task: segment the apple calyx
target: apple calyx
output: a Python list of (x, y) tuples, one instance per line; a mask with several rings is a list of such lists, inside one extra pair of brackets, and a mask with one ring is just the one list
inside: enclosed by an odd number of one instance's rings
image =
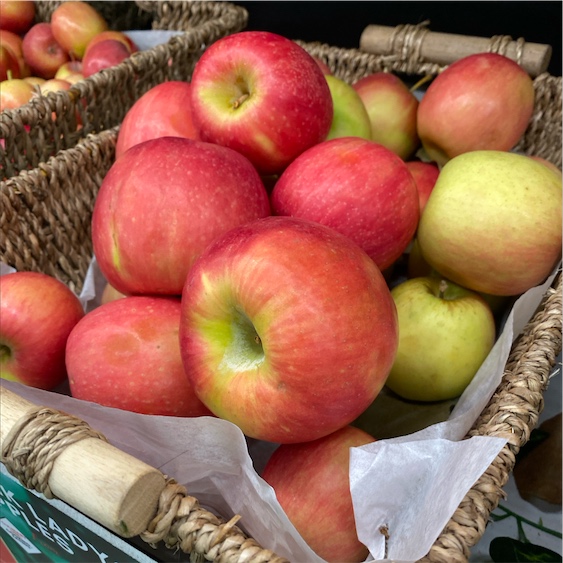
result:
[(441, 300), (446, 298), (446, 292), (449, 286), (447, 281), (443, 279), (441, 279), (439, 284), (438, 291), (438, 296)]
[(264, 361), (264, 352), (261, 339), (256, 330), (254, 325), (244, 312), (236, 309), (235, 310), (231, 320), (231, 336), (225, 347), (224, 354), (224, 360), (230, 365), (239, 369), (253, 369)]

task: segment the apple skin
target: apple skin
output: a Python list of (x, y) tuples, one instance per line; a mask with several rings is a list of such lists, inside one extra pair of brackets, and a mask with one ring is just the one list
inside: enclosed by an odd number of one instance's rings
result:
[(257, 31), (243, 31), (220, 39), (208, 47), (196, 64), (192, 77), (192, 115), (201, 139), (234, 149), (246, 156), (262, 174), (277, 174), (306, 149), (325, 139), (331, 126), (333, 111), (331, 94), (323, 73), (313, 58), (303, 49), (291, 40), (273, 33)]
[(59, 79), (68, 80), (68, 78), (77, 74), (82, 74), (82, 61), (72, 60), (65, 63), (58, 68), (55, 74), (54, 78)]
[(410, 159), (420, 145), (420, 141), (417, 131), (417, 113), (419, 101), (400, 78), (393, 74), (385, 72), (376, 72), (362, 78), (352, 85), (362, 100), (370, 118), (372, 134), (370, 139), (381, 144), (394, 152), (404, 160)]
[(4, 111), (6, 109), (14, 109), (27, 103), (35, 93), (34, 86), (27, 81), (27, 79), (11, 79), (0, 82), (0, 111)]
[(415, 181), (402, 160), (395, 153), (379, 144), (355, 137), (346, 137), (325, 141), (308, 150), (297, 158), (282, 174), (276, 183), (271, 195), (273, 214), (299, 217), (324, 224), (349, 237), (367, 252), (381, 270), (387, 269), (401, 256), (415, 234), (419, 218), (419, 202)]
[(56, 38), (58, 43), (70, 54), (71, 58), (81, 60), (89, 43), (96, 35), (105, 31), (108, 29), (108, 24), (98, 11), (88, 3), (78, 0), (70, 2), (62, 2), (53, 12), (51, 19), (51, 24), (53, 28), (53, 33)]
[(45, 81), (39, 88), (42, 95), (45, 95), (51, 92), (64, 91), (70, 89), (71, 83), (66, 80), (54, 78), (52, 78)]
[(375, 398), (383, 386), (394, 357), (397, 339), (396, 314), (389, 290), (382, 275), (371, 259), (350, 239), (323, 225), (295, 218), (272, 216), (241, 225), (215, 240), (200, 256), (188, 274), (182, 297), (182, 315), (180, 323), (180, 346), (185, 369), (197, 395), (214, 414), (239, 426), (246, 436), (277, 443), (296, 443), (320, 438), (352, 422)]
[(247, 159), (233, 150), (208, 143), (177, 137), (159, 137), (134, 146), (115, 161), (102, 183), (93, 209), (92, 232), (94, 252), (105, 279), (119, 291), (126, 294), (180, 295), (189, 269), (195, 259), (213, 239), (238, 225), (270, 214), (268, 195), (257, 172)]
[(326, 75), (325, 77), (329, 86), (333, 103), (333, 118), (329, 132), (326, 139), (330, 139), (349, 136), (355, 136), (367, 139), (371, 139), (371, 123), (365, 107), (361, 99), (353, 87), (344, 81), (332, 75)]
[(165, 136), (174, 136), (194, 139), (198, 139), (197, 131), (192, 121), (191, 102), (191, 86), (189, 82), (181, 81), (167, 81), (153, 87), (141, 96), (127, 112), (120, 127), (116, 147), (116, 159), (120, 156), (129, 148), (144, 141)]
[(180, 313), (180, 298), (137, 296), (123, 298), (100, 306), (86, 314), (70, 333), (66, 348), (66, 363), (71, 393), (73, 397), (107, 406), (145, 414), (173, 416), (199, 416), (211, 414), (195, 395), (184, 372), (180, 354), (178, 336)]
[(87, 45), (84, 55), (85, 56), (89, 49), (90, 49), (97, 43), (109, 39), (121, 41), (127, 48), (130, 54), (137, 52), (139, 50), (137, 46), (131, 38), (124, 33), (120, 31), (114, 30), (107, 30), (99, 33), (92, 38)]
[(18, 79), (21, 77), (20, 64), (15, 54), (8, 48), (3, 45), (0, 45), (0, 83), (10, 79)]
[(82, 74), (86, 78), (104, 69), (113, 67), (120, 63), (129, 57), (131, 53), (126, 45), (121, 41), (114, 39), (108, 39), (98, 42), (89, 49), (82, 60)]
[(47, 390), (51, 390), (66, 379), (65, 356), (66, 341), (72, 329), (84, 315), (84, 310), (78, 298), (65, 284), (53, 277), (37, 272), (21, 271), (0, 276), (0, 317), (2, 321), (0, 331), (0, 377), (30, 386)]
[(505, 56), (493, 53), (478, 53), (458, 60), (441, 72), (430, 84), (419, 105), (417, 117), (418, 133), (424, 149), (430, 158), (441, 166), (454, 157), (466, 152), (478, 150), (489, 150), (508, 151), (513, 148), (524, 133), (532, 115), (534, 104), (534, 88), (532, 79), (518, 64)]
[(483, 298), (476, 293), (439, 277), (427, 276), (407, 280), (394, 287), (391, 291), (397, 310), (399, 322), (399, 343), (396, 358), (386, 383), (387, 387), (404, 399), (427, 402), (441, 401), (456, 398), (461, 395), (493, 347), (496, 335), (496, 327), (492, 311)]
[(275, 489), (276, 496), (285, 513), (306, 542), (321, 558), (330, 563), (353, 562), (364, 562), (369, 554), (367, 547), (358, 540), (350, 488), (349, 471), (350, 448), (362, 446), (375, 441), (374, 437), (362, 430), (352, 426), (347, 426), (327, 436), (309, 442), (294, 444), (283, 444), (276, 449), (266, 464), (261, 477)]
[(35, 2), (26, 0), (0, 0), (0, 29), (9, 31), (18, 35), (24, 34), (30, 29), (33, 24), (35, 16)]
[(54, 77), (59, 67), (70, 60), (68, 53), (58, 42), (53, 34), (52, 25), (46, 22), (34, 24), (25, 35), (22, 42), (22, 48), (25, 59), (30, 67), (31, 73), (45, 79), (49, 79)]
[(508, 152), (490, 150), (469, 152), (453, 158), (442, 169), (420, 220), (417, 236), (424, 259), (441, 275), (467, 288), (484, 293), (507, 296), (518, 295), (542, 282), (550, 273), (561, 258), (562, 206), (561, 177), (543, 165), (526, 156)]
[(440, 170), (436, 164), (432, 162), (412, 161), (407, 161), (406, 165), (413, 176), (417, 189), (419, 200), (420, 213), (422, 214), (439, 175)]
[(531, 155), (530, 158), (545, 165), (546, 166), (561, 177), (562, 175), (562, 171), (554, 164), (550, 161), (544, 158), (535, 155)]
[[(22, 44), (23, 46), (23, 41), (22, 37), (4, 29), (0, 29), (0, 45), (8, 49), (14, 55), (18, 62), (19, 70), (19, 78), (24, 78), (30, 76), (31, 71), (27, 63), (24, 58)], [(11, 77), (16, 78), (16, 75)]]

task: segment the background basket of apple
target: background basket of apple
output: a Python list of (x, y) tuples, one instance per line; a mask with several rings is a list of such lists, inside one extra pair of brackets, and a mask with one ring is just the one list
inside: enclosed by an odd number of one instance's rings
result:
[[(6, 178), (44, 162), (59, 150), (72, 147), (89, 133), (99, 132), (118, 125), (135, 100), (150, 87), (178, 76), (178, 67), (189, 66), (208, 44), (220, 37), (243, 28), (247, 20), (247, 10), (227, 2), (34, 2), (3, 0), (2, 5), (3, 23), (0, 32), (0, 79), (2, 83), (0, 102), (2, 113), (0, 140), (3, 146), (0, 164), (2, 178)], [(161, 45), (141, 50), (124, 31), (138, 32), (144, 29), (165, 32), (186, 32), (179, 40), (183, 46)]]
[[(315, 59), (307, 58), (292, 42), (255, 35), (250, 47), (235, 34), (176, 71), (186, 84), (163, 80), (127, 112), (121, 126), (93, 135), (38, 167), (2, 182), (2, 196), (9, 211), (3, 217), (3, 261), (17, 269), (45, 272), (80, 292), (92, 254), (110, 285), (129, 297), (106, 302), (81, 318), (64, 340), (73, 396), (146, 413), (200, 416), (209, 412), (235, 423), (251, 438), (282, 444), (264, 474), (271, 482), (287, 480), (287, 463), (300, 467), (310, 444), (318, 447), (314, 459), (345, 460), (334, 452), (374, 440), (351, 425), (373, 402), (385, 382), (408, 400), (456, 400), (470, 379), (446, 377), (462, 371), (455, 358), (437, 360), (448, 368), (443, 386), (431, 393), (429, 380), (418, 389), (409, 378), (408, 348), (416, 351), (415, 364), (439, 348), (436, 337), (420, 346), (401, 345), (404, 319), (418, 316), (411, 304), (467, 308), (478, 325), (467, 328), (477, 348), (467, 355), (480, 365), (491, 349), (498, 328), (486, 299), (493, 295), (512, 298), (543, 282), (556, 266), (561, 250), (561, 177), (548, 165), (560, 165), (561, 132), (551, 119), (561, 102), (561, 79), (544, 75), (531, 80), (514, 64), (499, 56), (476, 57), (438, 71), (447, 96), (430, 86), (419, 104), (403, 83), (390, 77), (402, 71), (405, 61), (322, 45), (301, 44)], [(486, 493), (473, 489), (429, 555), (430, 560), (460, 560), (477, 538), (489, 512), (471, 513), (483, 496), (492, 510), (515, 452), (524, 442), (541, 406), (541, 393), (522, 393), (522, 387), (545, 388), (553, 353), (560, 346), (559, 287), (546, 293), (547, 300), (515, 349), (503, 383), (517, 381), (526, 421), (497, 421), (498, 410), (507, 411), (505, 386), (500, 386), (471, 433), (513, 437), (486, 478)], [(171, 382), (168, 391), (139, 390), (135, 407), (101, 379), (91, 379), (102, 359), (93, 342), (114, 342), (121, 337), (106, 326), (127, 325), (135, 314), (152, 311), (142, 334), (154, 340), (156, 324), (171, 339), (155, 347), (167, 350), (167, 374), (188, 372), (198, 400), (180, 405), (178, 396), (189, 391)], [(448, 128), (444, 139), (438, 127), (454, 123), (447, 104), (456, 97), (449, 75), (467, 91), (477, 64), (492, 65), (485, 77), (498, 83), (497, 63), (506, 86), (500, 119), (477, 120), (483, 93), (458, 136)], [(218, 70), (225, 53), (239, 53), (270, 70), (276, 64), (284, 70), (284, 79), (265, 86), (273, 99), (264, 112), (251, 105), (249, 117), (257, 128), (249, 133), (244, 120), (232, 116), (232, 129), (226, 133), (210, 107), (234, 99), (231, 109), (248, 111), (254, 73), (235, 75), (234, 83)], [(341, 492), (332, 497), (345, 502), (319, 540), (309, 535), (317, 517), (298, 507), (293, 523), (325, 560), (364, 560), (366, 549), (358, 545), (352, 518), (341, 519), (350, 504)], [(370, 82), (382, 84), (388, 100), (415, 109), (417, 123), (403, 142), (393, 146), (383, 135), (373, 144), (369, 100)], [(145, 140), (161, 118), (169, 124), (174, 103), (187, 104), (173, 88), (187, 89), (196, 129), (169, 137)], [(421, 141), (441, 168), (432, 181), (432, 196), (423, 201), (415, 173), (408, 168)], [(240, 381), (264, 362), (266, 349), (268, 362), (288, 375), (265, 386), (254, 385), (258, 399)], [(487, 124), (493, 128), (501, 121), (503, 143), (477, 151), (455, 145), (478, 139)], [(542, 350), (547, 361), (522, 375), (520, 358), (529, 347)], [(171, 171), (179, 166), (191, 172), (189, 195)], [(407, 281), (399, 280), (405, 253), (415, 274)], [(412, 324), (414, 335), (436, 334), (437, 326)], [(422, 271), (411, 260), (415, 241), (423, 249)], [(282, 103), (287, 88), (298, 92), (300, 103)], [(537, 326), (550, 323), (550, 337), (538, 342)], [(448, 326), (439, 341), (462, 332), (458, 325)], [(135, 358), (129, 369), (137, 371), (150, 360)], [(490, 199), (490, 185), (498, 186), (502, 200)], [(172, 354), (172, 342), (178, 343), (177, 315), (180, 320), (180, 350)], [(447, 273), (448, 282), (428, 274), (431, 269)], [(213, 374), (221, 373), (231, 384), (221, 386)], [(514, 147), (545, 162), (509, 152)], [(382, 115), (399, 115), (399, 110), (384, 106)], [(515, 92), (522, 96), (513, 108), (508, 101)], [(259, 134), (263, 126), (277, 132), (269, 137)], [(550, 143), (537, 143), (538, 131), (549, 138)], [(307, 488), (324, 478), (307, 476)], [(443, 548), (453, 536), (460, 548)], [(292, 142), (282, 146), (291, 131), (298, 133)], [(467, 510), (476, 529), (464, 524)], [(314, 363), (304, 352), (318, 350)], [(341, 532), (334, 547), (327, 538)], [(343, 537), (352, 529), (351, 548)], [(155, 411), (183, 406), (184, 411)], [(306, 99), (309, 114), (299, 112)], [(526, 198), (529, 189), (542, 197)], [(430, 72), (421, 62), (420, 76)], [(398, 369), (403, 354), (407, 368)], [(471, 181), (471, 195), (462, 186)], [(365, 221), (377, 216), (377, 226)], [(424, 131), (424, 113), (430, 118)]]

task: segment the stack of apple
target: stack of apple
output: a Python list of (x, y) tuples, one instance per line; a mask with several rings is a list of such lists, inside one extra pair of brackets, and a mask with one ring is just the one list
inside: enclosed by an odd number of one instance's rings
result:
[(16, 108), (28, 102), (33, 95), (68, 89), (76, 82), (101, 70), (118, 64), (138, 50), (137, 46), (125, 33), (108, 29), (108, 24), (99, 12), (89, 4), (81, 1), (63, 2), (53, 12), (50, 22), (35, 22), (35, 6), (32, 0), (0, 0), (0, 110)]
[[(352, 425), (386, 385), (407, 399), (433, 401), (460, 396), (492, 347), (496, 329), (489, 300), (518, 295), (545, 280), (561, 254), (561, 176), (542, 163), (511, 151), (529, 122), (533, 103), (533, 82), (515, 63), (499, 55), (473, 55), (450, 66), (430, 86), (420, 103), (398, 78), (380, 72), (350, 85), (336, 78), (296, 43), (268, 32), (241, 32), (216, 41), (199, 59), (190, 82), (171, 81), (152, 88), (130, 109), (119, 131), (116, 160), (101, 185), (93, 213), (92, 234), (95, 257), (113, 295), (106, 293), (100, 306), (84, 315), (66, 314), (62, 303), (58, 306), (64, 352), (57, 382), (67, 377), (73, 397), (138, 412), (182, 416), (214, 415), (234, 423), (249, 437), (280, 444), (263, 473), (290, 519), (312, 548), (327, 561), (363, 561), (368, 553), (357, 537), (348, 481), (349, 449), (376, 439)], [(13, 329), (2, 320), (2, 376), (40, 386), (27, 373), (47, 373), (52, 356), (38, 353), (41, 336), (33, 336), (31, 317), (48, 305), (37, 289), (26, 290), (25, 273), (2, 276), (2, 307), (16, 311)], [(392, 269), (416, 242), (423, 271), (398, 282)], [(414, 154), (421, 145), (433, 162), (415, 161)]]

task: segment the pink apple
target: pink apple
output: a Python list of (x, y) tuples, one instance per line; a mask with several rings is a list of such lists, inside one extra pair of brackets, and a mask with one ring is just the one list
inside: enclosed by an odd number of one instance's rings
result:
[(121, 41), (114, 39), (107, 39), (97, 43), (91, 47), (85, 55), (82, 61), (82, 73), (86, 78), (104, 69), (110, 68), (120, 63), (129, 57), (131, 53), (126, 45)]
[(84, 56), (92, 46), (99, 42), (109, 39), (117, 40), (123, 42), (128, 49), (131, 54), (139, 50), (137, 46), (131, 38), (123, 32), (115, 30), (107, 30), (99, 33), (92, 38), (87, 45)]
[(74, 58), (80, 60), (84, 55), (88, 43), (98, 34), (108, 29), (108, 24), (99, 12), (87, 2), (77, 0), (70, 2), (62, 2), (53, 12), (51, 19), (54, 35), (61, 46)]
[(418, 161), (407, 161), (406, 165), (413, 177), (415, 181), (419, 198), (420, 213), (422, 213), (424, 209), (439, 175), (439, 168), (435, 163)]
[(66, 50), (58, 43), (53, 34), (51, 23), (42, 22), (34, 25), (26, 34), (23, 39), (22, 48), (25, 60), (27, 61), (32, 73), (43, 78), (48, 79), (54, 77), (58, 68), (69, 60), (69, 56)]
[(493, 53), (477, 53), (463, 58), (453, 63), (438, 75), (429, 86), (419, 105), (418, 116), (418, 132), (424, 148), (430, 159), (442, 165), (450, 159), (465, 152), (480, 150), (492, 150), (507, 151), (513, 148), (524, 133), (532, 116), (534, 104), (534, 88), (532, 79), (517, 63), (505, 56)]
[(116, 159), (130, 147), (147, 140), (165, 136), (173, 136), (197, 139), (197, 132), (193, 124), (191, 110), (191, 86), (189, 82), (179, 81), (167, 81), (154, 86), (139, 98), (127, 112), (119, 130), (116, 148)]
[(186, 372), (198, 396), (214, 414), (239, 426), (247, 436), (276, 443), (292, 443), (312, 440), (327, 435), (350, 423), (371, 404), (383, 386), (394, 358), (397, 340), (397, 327), (394, 307), (384, 278), (372, 260), (350, 239), (323, 225), (291, 217), (267, 217), (232, 229), (207, 247), (188, 273), (182, 297), (182, 315), (180, 325), (181, 352)]
[(262, 474), (263, 479), (271, 485), (282, 508), (299, 533), (312, 549), (324, 560), (330, 563), (355, 562), (364, 562), (369, 554), (367, 547), (358, 540), (351, 495), (349, 473), (350, 448), (362, 446), (376, 441), (371, 435), (361, 429), (351, 426), (347, 426), (329, 435), (309, 442), (294, 444), (283, 444), (276, 449), (267, 463)]
[(3, 45), (0, 45), (0, 81), (3, 81), (11, 79), (16, 79), (20, 78), (20, 64), (15, 54), (8, 48)]
[(119, 291), (128, 294), (181, 294), (187, 273), (196, 257), (218, 236), (238, 225), (270, 214), (268, 196), (257, 172), (247, 159), (233, 150), (208, 143), (177, 137), (160, 137), (134, 146), (116, 160), (103, 180), (93, 211), (92, 230), (94, 250), (99, 266), (107, 281)]
[(370, 118), (372, 133), (371, 139), (381, 144), (394, 152), (404, 160), (410, 159), (421, 144), (417, 133), (417, 111), (419, 103), (417, 98), (400, 78), (393, 74), (385, 72), (378, 72), (367, 75), (352, 85), (365, 105)]
[(1, 320), (0, 337), (0, 376), (5, 379), (16, 381), (29, 386), (50, 390), (66, 379), (65, 358), (65, 348), (67, 339), (72, 329), (85, 314), (78, 297), (65, 285), (55, 278), (42, 273), (22, 271), (0, 276), (0, 316)]
[(365, 250), (382, 271), (387, 268), (400, 257), (412, 239), (417, 227), (419, 216), (418, 194), (414, 180), (403, 161), (395, 153), (379, 144), (356, 137), (345, 137), (319, 143), (298, 157), (284, 172), (276, 183), (271, 196), (273, 214), (299, 217), (324, 224), (347, 236)]
[(312, 57), (293, 41), (274, 33), (257, 31), (243, 31), (220, 39), (208, 47), (196, 64), (192, 78), (192, 109), (194, 122), (202, 139), (239, 151), (253, 163), (261, 174), (278, 174), (296, 157), (308, 148), (325, 139), (331, 125), (333, 113), (331, 94), (321, 69)]
[(35, 91), (33, 85), (23, 79), (11, 79), (0, 82), (0, 111), (3, 111), (7, 109), (14, 109), (27, 103), (32, 97)]
[(19, 35), (26, 33), (30, 29), (33, 24), (35, 16), (35, 3), (31, 0), (0, 0), (0, 28)]
[(71, 393), (73, 397), (103, 405), (146, 414), (174, 416), (198, 416), (211, 414), (195, 395), (184, 372), (180, 353), (178, 335), (181, 306), (179, 298), (139, 296), (124, 298), (102, 305), (88, 313), (74, 328), (69, 335), (66, 348), (66, 362)]

